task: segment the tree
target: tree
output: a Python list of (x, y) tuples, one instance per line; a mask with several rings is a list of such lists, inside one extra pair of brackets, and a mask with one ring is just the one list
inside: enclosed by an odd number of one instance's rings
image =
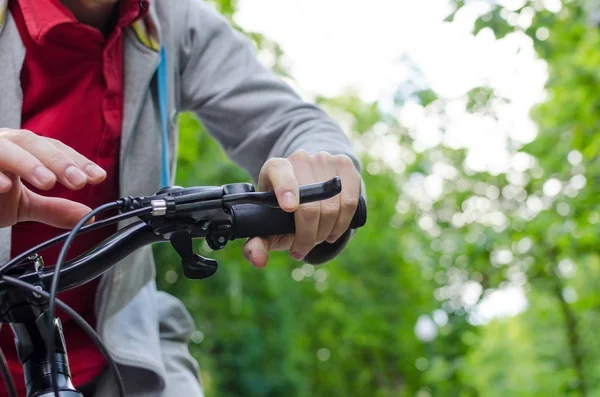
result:
[[(526, 145), (510, 144), (512, 164), (505, 173), (474, 171), (466, 163), (468, 152), (448, 146), (444, 140), (446, 112), (451, 99), (441, 97), (429, 88), (408, 84), (398, 89), (396, 108), (384, 113), (378, 103), (366, 103), (351, 91), (338, 97), (314, 99), (344, 126), (362, 157), (368, 195), (369, 219), (340, 257), (323, 266), (315, 267), (295, 262), (282, 253), (274, 254), (266, 270), (254, 269), (241, 258), (241, 241), (215, 253), (199, 242), (195, 248), (202, 254), (218, 259), (222, 266), (214, 277), (199, 282), (185, 279), (170, 246), (156, 246), (158, 286), (180, 297), (192, 313), (198, 328), (193, 337), (192, 351), (199, 360), (207, 396), (501, 396), (600, 395), (596, 357), (600, 357), (600, 346), (594, 333), (598, 325), (597, 307), (600, 300), (595, 281), (600, 274), (598, 192), (600, 139), (596, 131), (599, 96), (596, 92), (600, 66), (598, 31), (592, 24), (590, 3), (523, 1), (511, 8), (482, 0), (489, 8), (474, 24), (474, 35), (491, 29), (499, 40), (515, 34), (528, 34), (548, 68), (547, 99), (531, 112), (540, 132), (533, 142)], [(247, 174), (228, 160), (197, 119), (187, 113), (180, 118), (181, 129), (177, 184), (187, 186), (249, 181)], [(527, 291), (528, 309), (517, 317), (484, 322), (480, 304), (497, 291), (513, 287)], [(396, 113), (415, 102), (430, 117), (440, 120), (439, 143), (423, 147), (414, 132), (399, 123)], [(505, 101), (488, 87), (474, 87), (461, 99), (465, 111), (495, 119), (497, 106)], [(289, 79), (281, 47), (261, 35), (245, 32), (257, 44), (257, 50), (271, 52), (275, 71)], [(236, 11), (236, 1), (219, 0), (214, 3), (230, 19)], [(453, 1), (455, 9), (447, 21), (476, 2)]]

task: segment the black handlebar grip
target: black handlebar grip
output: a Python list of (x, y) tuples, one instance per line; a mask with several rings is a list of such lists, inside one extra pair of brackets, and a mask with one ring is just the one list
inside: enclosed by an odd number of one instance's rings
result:
[[(286, 212), (280, 209), (253, 204), (242, 204), (232, 206), (233, 228), (232, 239), (255, 237), (264, 237), (273, 235), (290, 234), (295, 232), (294, 214)], [(342, 237), (332, 244), (324, 242), (317, 246), (305, 257), (304, 261), (311, 264), (315, 265), (327, 262), (337, 255), (344, 247), (347, 243), (351, 233), (351, 229), (356, 229), (365, 225), (367, 218), (367, 209), (365, 200), (361, 196), (358, 207), (351, 222), (350, 227)]]
[[(286, 212), (279, 208), (275, 208), (252, 204), (240, 204), (232, 206), (233, 226), (233, 239), (253, 237), (264, 237), (273, 235), (290, 234), (295, 232), (294, 214)], [(350, 229), (356, 229), (365, 225), (367, 216), (366, 202), (361, 196), (358, 207), (351, 222)]]

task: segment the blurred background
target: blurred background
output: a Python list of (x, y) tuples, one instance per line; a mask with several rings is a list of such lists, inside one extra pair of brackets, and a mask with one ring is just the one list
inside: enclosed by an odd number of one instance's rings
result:
[[(185, 279), (171, 247), (157, 246), (159, 286), (183, 299), (197, 324), (191, 348), (199, 361), (207, 397), (257, 396), (600, 396), (600, 295), (599, 214), (600, 140), (600, 6), (591, 0), (213, 0), (212, 4), (255, 42), (260, 59), (309, 100), (320, 104), (345, 128), (362, 158), (369, 202), (369, 221), (339, 258), (321, 267), (300, 264), (283, 253), (274, 253), (267, 269), (255, 269), (241, 258), (241, 242), (215, 253), (200, 243), (197, 250), (220, 261), (222, 267), (214, 277), (198, 283)], [(177, 183), (184, 186), (249, 181), (248, 174), (227, 159), (196, 118), (188, 114), (181, 116), (181, 139)]]

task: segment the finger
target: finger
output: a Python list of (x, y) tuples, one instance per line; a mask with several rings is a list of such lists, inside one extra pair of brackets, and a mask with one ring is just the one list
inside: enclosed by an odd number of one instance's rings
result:
[(270, 236), (267, 240), (269, 244), (268, 249), (270, 251), (288, 251), (291, 247), (293, 243), (295, 238), (294, 234), (287, 234), (285, 235)]
[(82, 189), (88, 181), (87, 175), (76, 165), (75, 161), (68, 156), (61, 150), (51, 143), (47, 138), (43, 138), (27, 130), (18, 130), (5, 135), (14, 143), (34, 156), (56, 175), (60, 183), (71, 189), (76, 190)]
[(56, 182), (56, 175), (50, 170), (37, 158), (32, 154), (11, 141), (0, 137), (0, 170), (10, 172), (22, 178), (41, 190), (47, 190), (53, 187)]
[(105, 180), (107, 174), (105, 170), (95, 163), (85, 157), (69, 146), (55, 139), (48, 139), (49, 143), (53, 145), (58, 149), (62, 151), (75, 162), (75, 163), (83, 172), (87, 174), (89, 184), (98, 184)]
[(4, 173), (0, 172), (0, 194), (2, 193), (6, 193), (11, 189), (13, 185), (11, 179), (7, 176)]
[(279, 205), (284, 211), (293, 212), (298, 208), (299, 202), (299, 186), (292, 165), (288, 160), (279, 158), (272, 158), (267, 161), (263, 167), (259, 176), (259, 189), (263, 191), (273, 190), (276, 194)]
[(340, 194), (340, 212), (337, 220), (332, 232), (326, 241), (332, 244), (343, 235), (349, 227), (358, 205), (361, 187), (360, 183), (361, 179), (352, 161), (346, 156), (335, 156), (336, 170), (342, 182), (342, 190)]
[(87, 214), (92, 211), (90, 208), (82, 204), (61, 198), (45, 197), (25, 189), (23, 193), (24, 195), (22, 202), (22, 206), (19, 211), (19, 217), (18, 221), (32, 221), (44, 223), (58, 228), (69, 229), (73, 227)]
[[(294, 241), (290, 249), (290, 253), (294, 259), (299, 260), (303, 259), (316, 244), (317, 235), (320, 216), (321, 206), (320, 201), (302, 204), (294, 214), (295, 222), (295, 236)], [(312, 170), (311, 161), (311, 157), (305, 152), (295, 152), (289, 159), (293, 165), (295, 174), (298, 181), (301, 185), (314, 183), (316, 178)]]
[(255, 237), (248, 240), (244, 245), (243, 250), (243, 254), (244, 258), (254, 266), (258, 268), (262, 268), (266, 266), (268, 261), (269, 256), (268, 249), (269, 244), (266, 238), (260, 237)]
[[(340, 211), (340, 194), (320, 202), (320, 215), (316, 241), (318, 245), (330, 236), (337, 221)], [(318, 182), (323, 182), (331, 179), (336, 176), (336, 169), (334, 161), (334, 157), (330, 154), (325, 152), (320, 152), (313, 157), (312, 168)]]
[(271, 236), (266, 238), (262, 237), (257, 237), (249, 239), (245, 244), (243, 250), (243, 255), (246, 260), (256, 267), (262, 268), (266, 266), (269, 256), (268, 251), (278, 251), (289, 250), (293, 242), (294, 238), (294, 234), (289, 234), (287, 235)]

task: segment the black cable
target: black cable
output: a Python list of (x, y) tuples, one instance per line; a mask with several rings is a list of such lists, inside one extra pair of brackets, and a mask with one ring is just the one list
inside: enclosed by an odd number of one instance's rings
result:
[[(52, 239), (38, 245), (22, 253), (0, 267), (0, 276), (8, 270), (20, 262), (28, 256), (39, 252), (65, 240), (73, 236), (73, 231), (67, 232)], [(134, 210), (108, 218), (104, 220), (95, 222), (93, 224), (82, 227), (75, 234), (75, 236), (105, 227), (124, 220), (149, 213), (153, 210), (149, 207), (145, 207)], [(114, 203), (110, 203), (98, 208), (88, 215), (84, 223), (99, 213), (120, 206), (119, 202)], [(52, 377), (55, 386), (57, 382), (56, 371), (56, 365), (52, 359), (51, 365), (53, 372)], [(54, 347), (54, 339), (50, 337), (49, 347)], [(56, 279), (56, 272), (53, 278), (53, 284)], [(52, 310), (52, 316), (49, 318), (53, 318), (54, 307)], [(60, 264), (58, 268), (60, 274)], [(55, 387), (55, 396), (57, 391)]]
[(8, 391), (9, 397), (18, 397), (15, 384), (10, 372), (7, 361), (2, 349), (0, 349), (0, 370), (2, 373), (3, 378)]
[(55, 348), (55, 344), (53, 326), (55, 315), (55, 306), (56, 298), (60, 276), (60, 269), (65, 258), (68, 250), (79, 231), (92, 218), (102, 212), (121, 207), (118, 201), (102, 205), (93, 210), (82, 218), (76, 225), (69, 234), (60, 252), (56, 263), (54, 267), (54, 272), (51, 285), (48, 310), (49, 314), (48, 333), (46, 342), (48, 347), (47, 357), (51, 365), (51, 375), (55, 397), (59, 397), (57, 370), (57, 364), (53, 357)]
[[(119, 397), (125, 397), (125, 388), (116, 363), (113, 359), (100, 337), (96, 332), (77, 312), (60, 300), (56, 298), (56, 304), (79, 326), (83, 329), (103, 355), (116, 382), (119, 392)], [(43, 296), (48, 299), (50, 298), (50, 294), (43, 290), (38, 290), (32, 285), (16, 278), (8, 276), (1, 276), (0, 279), (4, 280), (5, 282), (14, 286)]]
[[(30, 255), (37, 253), (55, 244), (65, 241), (55, 265), (49, 297), (49, 319), (53, 321), (55, 314), (55, 305), (61, 267), (67, 252), (75, 237), (81, 234), (107, 226), (131, 218), (149, 213), (153, 210), (151, 207), (140, 208), (96, 222), (90, 225), (84, 226), (89, 220), (100, 213), (111, 209), (120, 208), (122, 204), (121, 200), (103, 205), (95, 209), (80, 220), (77, 224), (74, 229), (36, 246), (22, 253), (0, 267), (0, 277), (6, 277), (11, 278), (7, 276), (3, 276), (4, 273)], [(53, 324), (51, 323), (48, 328), (52, 335), (46, 335), (48, 348), (48, 359), (51, 365), (51, 373), (55, 397), (58, 397), (57, 378), (57, 371), (56, 364), (51, 356), (55, 348), (55, 342), (53, 336)], [(110, 365), (111, 359), (106, 351), (103, 347), (97, 346), (102, 350)], [(7, 383), (11, 382), (13, 387), (12, 378), (8, 378)], [(2, 358), (2, 353), (0, 349), (0, 361)], [(118, 383), (123, 381), (119, 377)], [(3, 373), (5, 368), (0, 368)], [(116, 370), (116, 364), (113, 363)]]
[[(0, 276), (13, 266), (32, 254), (38, 253), (56, 244), (66, 240), (71, 233), (72, 232), (66, 232), (38, 245), (18, 255), (0, 267)], [(137, 216), (144, 215), (152, 211), (153, 210), (149, 207), (138, 209), (111, 217), (94, 223), (81, 228), (78, 234), (79, 235), (108, 226), (121, 221)]]
[[(78, 235), (82, 234), (108, 226), (130, 218), (150, 213), (152, 209), (149, 207), (138, 209), (111, 217), (94, 223), (81, 228), (77, 234)], [(38, 245), (22, 253), (5, 264), (0, 267), (0, 276), (5, 272), (28, 256), (48, 248), (67, 239), (73, 232), (66, 232), (52, 239)], [(5, 375), (5, 383), (6, 383), (10, 394), (14, 387), (12, 376), (7, 379)], [(7, 373), (10, 377), (10, 372), (8, 372), (8, 367), (4, 368), (0, 368), (3, 374)], [(3, 362), (2, 363), (3, 354), (0, 349), (0, 367), (2, 366)], [(105, 357), (107, 356), (107, 352), (101, 348)], [(53, 383), (56, 384), (56, 379), (54, 373)], [(110, 366), (111, 359), (107, 357)], [(12, 393), (9, 397), (13, 397)], [(116, 364), (113, 365), (116, 369)], [(14, 396), (17, 396), (16, 391)], [(118, 382), (122, 382), (120, 379)], [(51, 340), (54, 341), (53, 337)]]

